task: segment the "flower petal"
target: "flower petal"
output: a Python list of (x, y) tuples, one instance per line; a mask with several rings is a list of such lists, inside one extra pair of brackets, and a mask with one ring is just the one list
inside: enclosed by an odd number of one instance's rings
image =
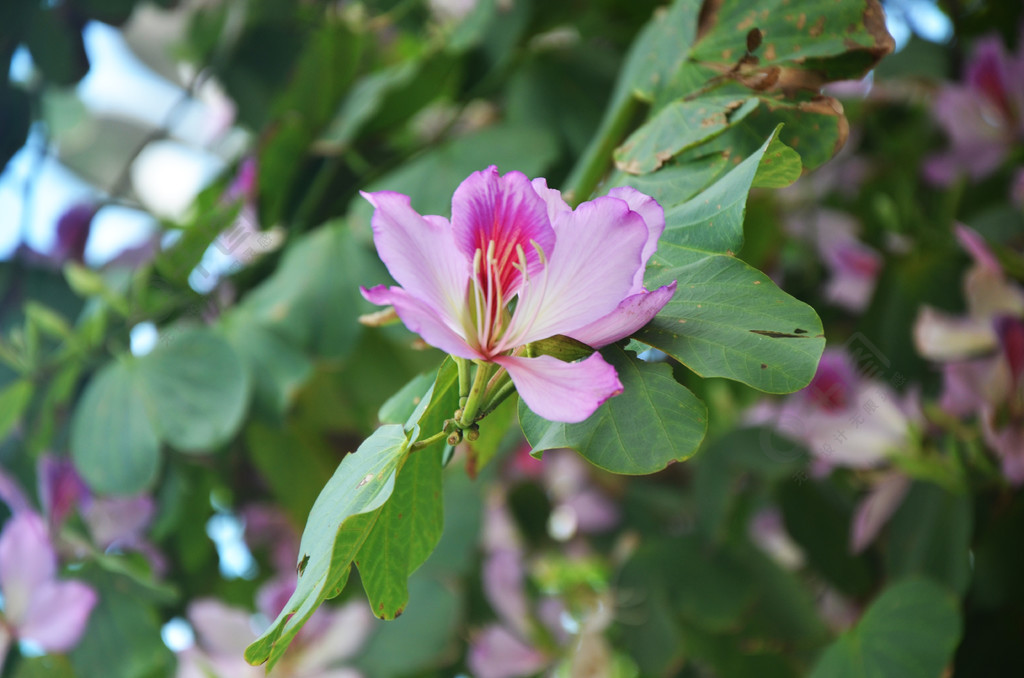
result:
[(31, 605), (32, 599), (40, 588), (55, 577), (56, 567), (56, 555), (48, 535), (46, 524), (39, 515), (29, 512), (14, 514), (7, 522), (0, 537), (0, 585), (4, 600), (5, 616), (16, 626), (20, 625)]
[(856, 508), (850, 535), (850, 551), (855, 554), (862, 552), (875, 538), (881, 529), (900, 505), (909, 487), (909, 478), (901, 472), (890, 472), (877, 483), (868, 495), (860, 502)]
[(534, 178), (531, 183), (535, 192), (544, 200), (547, 206), (549, 220), (553, 227), (562, 214), (571, 212), (572, 208), (568, 205), (562, 197), (561, 192), (556, 189), (548, 188), (546, 178)]
[(28, 610), (19, 628), (19, 637), (33, 641), (48, 652), (66, 652), (76, 645), (85, 630), (88, 618), (97, 601), (97, 596), (94, 590), (83, 582), (49, 580), (35, 591)]
[(441, 217), (424, 218), (411, 208), (408, 196), (392, 192), (361, 193), (376, 208), (371, 221), (377, 252), (394, 279), (411, 295), (430, 303), (445, 320), (454, 323), (465, 302), (465, 295), (470, 273), (470, 262), (456, 254), (453, 231)]
[(429, 344), (451, 354), (465, 358), (473, 359), (482, 357), (471, 348), (459, 333), (445, 322), (442, 313), (426, 301), (413, 296), (400, 287), (388, 287), (381, 285), (371, 289), (360, 288), (364, 298), (374, 304), (394, 306), (396, 312), (407, 328), (421, 337)]
[(510, 172), (501, 177), (494, 165), (485, 170), (471, 174), (455, 191), (452, 202), (452, 227), (456, 243), (468, 261), (472, 262), (478, 248), (486, 253), (490, 244), (494, 244), (494, 256), (503, 298), (507, 300), (518, 290), (522, 280), (522, 274), (513, 264), (519, 261), (517, 246), (522, 248), (530, 276), (541, 268), (541, 257), (531, 242), (535, 243), (549, 256), (555, 246), (555, 234), (549, 221), (547, 204), (537, 193), (526, 176), (519, 172)]
[(506, 342), (511, 345), (519, 345), (561, 334), (570, 335), (613, 312), (626, 297), (630, 296), (634, 278), (641, 266), (641, 253), (647, 241), (648, 229), (642, 218), (620, 199), (603, 197), (580, 205), (574, 212), (562, 216), (557, 227), (558, 238), (546, 268), (539, 277), (532, 277), (525, 285), (506, 335)]
[(632, 292), (637, 293), (643, 289), (643, 279), (644, 269), (651, 256), (655, 253), (658, 241), (665, 229), (665, 220), (664, 209), (655, 199), (631, 187), (615, 187), (608, 191), (608, 196), (624, 200), (632, 211), (636, 212), (641, 216), (648, 228), (648, 237), (641, 254), (641, 262), (642, 266), (634, 280)]
[(592, 347), (598, 348), (629, 336), (650, 322), (672, 297), (676, 289), (676, 281), (651, 292), (640, 292), (624, 299), (612, 313), (578, 330), (571, 333), (571, 337)]
[(607, 399), (622, 392), (623, 388), (613, 367), (606, 362), (598, 352), (579, 362), (567, 363), (550, 356), (531, 358), (507, 356), (498, 356), (493, 360), (506, 368), (521, 398), (534, 413), (550, 421), (577, 423), (585, 420)]
[(960, 360), (990, 351), (997, 346), (998, 340), (991, 323), (984, 319), (953, 316), (924, 305), (919, 311), (913, 330), (915, 344), (919, 353), (926, 358), (939, 361)]
[(188, 606), (187, 615), (189, 621), (195, 630), (197, 644), (212, 654), (241, 654), (257, 635), (252, 630), (250, 615), (246, 610), (229, 606), (215, 598), (203, 598), (194, 601)]
[(308, 637), (301, 653), (295, 657), (296, 674), (304, 676), (320, 676), (325, 669), (356, 654), (376, 627), (376, 619), (363, 601), (353, 601), (341, 606), (332, 608), (321, 608), (324, 618), (321, 631), (314, 636)]
[(515, 678), (521, 676), (530, 676), (539, 672), (549, 662), (542, 653), (526, 644), (505, 628), (497, 625), (491, 625), (472, 637), (467, 663), (472, 674), (478, 678)]

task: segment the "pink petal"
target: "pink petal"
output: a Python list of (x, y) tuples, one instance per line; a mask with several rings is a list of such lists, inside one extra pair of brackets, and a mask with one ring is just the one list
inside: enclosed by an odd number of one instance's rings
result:
[(429, 344), (451, 354), (468, 359), (479, 358), (480, 354), (473, 350), (457, 330), (447, 322), (443, 313), (428, 302), (412, 295), (400, 287), (388, 287), (381, 285), (371, 289), (361, 288), (362, 296), (372, 303), (380, 305), (392, 305), (400, 319), (409, 330), (417, 334)]
[(634, 278), (641, 265), (641, 254), (648, 238), (648, 229), (642, 218), (620, 199), (603, 197), (580, 205), (574, 212), (562, 216), (557, 227), (558, 238), (547, 267), (540, 276), (531, 278), (521, 293), (518, 306), (508, 329), (508, 335), (516, 337), (515, 344), (519, 345), (561, 334), (570, 335), (613, 312), (626, 297), (630, 296)]
[(873, 541), (881, 529), (900, 505), (909, 487), (909, 478), (901, 473), (893, 472), (882, 478), (856, 508), (850, 535), (850, 549), (852, 553), (860, 553)]
[(44, 510), (50, 519), (51, 525), (60, 526), (68, 515), (81, 503), (89, 498), (89, 491), (70, 459), (55, 457), (51, 455), (42, 455), (37, 463), (40, 499)]
[(529, 609), (524, 589), (524, 579), (525, 575), (521, 552), (517, 549), (509, 547), (494, 551), (485, 559), (482, 571), (482, 582), (485, 595), (500, 619), (520, 633), (529, 632)]
[(323, 671), (328, 667), (353, 656), (360, 650), (370, 635), (377, 627), (377, 621), (364, 601), (355, 600), (338, 607), (324, 607), (317, 611), (323, 613), (324, 619), (321, 632), (312, 637), (308, 637), (302, 648), (301, 654), (295, 657), (295, 674), (305, 676), (314, 676), (329, 675)]
[(244, 650), (256, 637), (250, 622), (250, 615), (247, 611), (229, 606), (216, 599), (197, 599), (188, 606), (187, 616), (189, 621), (195, 630), (197, 644), (213, 655), (224, 654), (236, 654), (240, 656)]
[(598, 352), (579, 362), (567, 363), (550, 356), (532, 358), (500, 356), (493, 360), (506, 368), (521, 398), (534, 413), (550, 421), (577, 423), (585, 420), (607, 399), (622, 392), (623, 387), (613, 367), (606, 362)]
[(480, 632), (472, 639), (467, 663), (471, 673), (477, 678), (511, 678), (534, 675), (547, 665), (548, 661), (542, 653), (527, 645), (502, 626), (489, 626)]
[(32, 510), (32, 506), (24, 492), (15, 478), (4, 471), (0, 467), (0, 500), (7, 505), (11, 512), (15, 514)]
[(83, 510), (83, 517), (97, 545), (106, 548), (112, 545), (134, 544), (141, 538), (155, 511), (155, 503), (151, 497), (144, 495), (131, 497), (114, 497), (97, 499), (91, 502), (87, 508)]
[(48, 534), (46, 525), (41, 517), (31, 512), (22, 512), (12, 516), (5, 525), (0, 538), (0, 587), (2, 591), (6, 616), (14, 625), (19, 625), (30, 608), (32, 599), (38, 590), (55, 577), (56, 569), (56, 556)]
[(66, 652), (76, 645), (85, 630), (88, 618), (97, 601), (97, 595), (92, 588), (82, 582), (50, 580), (35, 590), (28, 610), (18, 630), (20, 638), (33, 641), (48, 652)]
[(990, 322), (986, 319), (953, 316), (924, 305), (919, 311), (913, 331), (915, 345), (919, 354), (926, 358), (939, 361), (960, 360), (990, 351), (996, 347), (998, 340)]
[(644, 269), (651, 256), (655, 253), (658, 241), (665, 229), (665, 222), (664, 209), (655, 199), (631, 187), (615, 187), (608, 191), (607, 196), (624, 200), (631, 210), (639, 214), (643, 219), (648, 229), (648, 236), (641, 255), (641, 262), (642, 266), (634, 278), (632, 292), (637, 293), (643, 290), (643, 279)]
[(522, 284), (522, 273), (511, 264), (519, 262), (517, 247), (521, 248), (527, 263), (527, 270), (532, 277), (541, 266), (541, 257), (532, 243), (536, 243), (546, 255), (551, 253), (555, 243), (555, 235), (550, 222), (546, 203), (536, 192), (525, 175), (519, 172), (510, 172), (501, 177), (494, 165), (485, 170), (471, 174), (455, 191), (452, 202), (452, 227), (457, 245), (468, 261), (472, 262), (478, 248), (486, 254), (492, 241), (503, 299), (509, 299)]
[(411, 208), (408, 196), (387, 191), (370, 194), (361, 193), (375, 208), (371, 222), (374, 234), (374, 241), (379, 255), (393, 277), (408, 294), (428, 303), (448, 324), (454, 324), (464, 303), (470, 272), (469, 261), (456, 254), (453, 231), (441, 217), (424, 218)]
[(599, 348), (629, 336), (650, 322), (672, 297), (676, 289), (675, 281), (652, 292), (640, 292), (624, 299), (612, 313), (582, 328), (571, 333), (571, 337), (592, 347)]
[(976, 230), (958, 222), (954, 229), (955, 236), (960, 245), (972, 258), (977, 265), (1001, 273), (1002, 267), (988, 245), (987, 241)]
[(546, 178), (534, 178), (531, 183), (534, 190), (545, 202), (547, 206), (549, 221), (553, 226), (562, 214), (571, 212), (572, 208), (568, 205), (562, 197), (561, 192), (556, 189), (548, 188)]

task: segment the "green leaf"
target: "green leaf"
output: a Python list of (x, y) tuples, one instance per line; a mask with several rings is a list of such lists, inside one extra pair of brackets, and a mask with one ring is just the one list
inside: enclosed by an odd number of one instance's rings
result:
[(92, 377), (72, 415), (70, 435), (70, 446), (73, 459), (79, 472), (91, 488), (98, 493), (133, 494), (149, 487), (156, 477), (159, 460), (159, 439), (146, 407), (144, 393), (135, 375), (130, 358), (106, 364)]
[(137, 585), (125, 577), (105, 572), (96, 566), (89, 566), (76, 573), (76, 578), (84, 579), (96, 589), (99, 599), (91, 613), (83, 636), (70, 654), (70, 660), (76, 675), (81, 677), (100, 676), (107, 678), (145, 678), (168, 675), (174, 664), (174, 655), (163, 642), (161, 636), (161, 619), (155, 607), (149, 603)]
[(345, 357), (353, 350), (362, 327), (356, 322), (359, 314), (373, 307), (360, 296), (359, 285), (369, 286), (386, 281), (386, 274), (377, 258), (355, 239), (346, 222), (338, 220), (325, 225), (295, 241), (286, 252), (276, 271), (246, 298), (242, 306), (254, 319), (296, 345), (303, 346), (318, 355), (331, 358)]
[(27, 658), (22, 657), (16, 666), (12, 674), (12, 678), (75, 678), (75, 674), (71, 664), (67, 657), (59, 655), (49, 655), (47, 656)]
[(377, 631), (370, 639), (356, 664), (363, 674), (377, 678), (395, 678), (425, 671), (450, 654), (451, 646), (457, 634), (460, 615), (460, 596), (448, 586), (430, 577), (418, 575), (410, 581), (408, 612), (398, 619), (386, 623), (381, 622)]
[(956, 599), (944, 589), (926, 580), (909, 580), (892, 585), (876, 599), (855, 627), (845, 633), (823, 653), (811, 674), (811, 678), (938, 678), (947, 666), (959, 641), (962, 627)]
[(591, 463), (611, 472), (634, 475), (653, 473), (663, 469), (672, 462), (686, 459), (696, 452), (706, 432), (707, 412), (705, 405), (683, 386), (676, 382), (668, 365), (643, 362), (614, 345), (601, 350), (602, 355), (616, 370), (624, 388), (623, 393), (608, 400), (586, 421), (576, 424), (549, 422), (530, 411), (521, 400), (519, 407), (520, 423), (535, 455), (549, 449), (568, 447), (576, 450)]
[(778, 135), (773, 135), (766, 150), (763, 155), (752, 183), (752, 187), (771, 188), (782, 188), (790, 185), (800, 178), (803, 168), (800, 154), (782, 142)]
[(668, 105), (632, 134), (623, 145), (616, 149), (614, 156), (617, 168), (631, 174), (646, 174), (654, 171), (680, 152), (707, 141), (742, 120), (758, 106), (758, 99), (733, 96), (704, 97), (693, 101), (676, 101)]
[(6, 167), (7, 163), (25, 144), (32, 119), (31, 104), (28, 94), (22, 89), (9, 86), (5, 80), (0, 86), (0, 130), (0, 173)]
[(305, 520), (315, 502), (319, 491), (330, 479), (335, 468), (336, 452), (327, 445), (321, 436), (309, 433), (308, 429), (292, 426), (282, 429), (272, 427), (255, 418), (245, 428), (245, 439), (250, 459), (259, 471), (271, 492), (280, 505), (298, 525)]
[(398, 475), (392, 496), (382, 509), (376, 522), (355, 558), (362, 583), (374, 614), (383, 619), (393, 619), (402, 614), (409, 598), (407, 583), (409, 576), (426, 560), (437, 544), (443, 530), (443, 518), (441, 494), (441, 454), (444, 447), (441, 443), (411, 453)]
[(3, 387), (0, 391), (0, 441), (4, 440), (18, 422), (21, 416), (30, 403), (33, 392), (32, 382), (28, 379), (20, 379)]
[(222, 318), (221, 326), (228, 340), (246, 365), (253, 387), (254, 406), (278, 420), (286, 413), (297, 392), (308, 379), (313, 369), (311, 360), (293, 345), (272, 330), (257, 323), (243, 313), (232, 313)]
[(135, 372), (153, 423), (161, 438), (174, 447), (184, 452), (205, 452), (226, 442), (236, 433), (242, 422), (247, 408), (249, 393), (248, 373), (238, 355), (222, 337), (207, 328), (173, 327), (168, 329), (155, 349), (137, 360)]
[(742, 245), (745, 201), (763, 158), (775, 137), (771, 137), (760, 149), (695, 198), (666, 210), (666, 229), (659, 242), (659, 249), (647, 267), (646, 285), (650, 289), (676, 281), (679, 286), (674, 296), (653, 321), (634, 336), (638, 340), (667, 352), (702, 377), (726, 377), (770, 393), (789, 393), (809, 384), (825, 345), (821, 322), (812, 308), (781, 291), (768, 277), (732, 256)]
[(63, 11), (59, 8), (44, 9), (40, 7), (32, 16), (26, 40), (34, 63), (50, 82), (56, 85), (73, 85), (83, 78), (90, 68), (89, 60), (85, 48), (80, 26), (72, 18), (71, 13)]
[(970, 553), (974, 520), (970, 494), (952, 494), (933, 484), (916, 482), (891, 520), (888, 530), (887, 568), (893, 580), (915, 574), (928, 576), (943, 583), (960, 594), (964, 594), (971, 579)]
[(378, 413), (378, 419), (384, 424), (405, 424), (418, 409), (424, 398), (425, 393), (429, 395), (437, 378), (436, 373), (424, 373), (416, 376), (385, 402), (381, 407)]
[(245, 659), (254, 666), (268, 661), (268, 671), (278, 661), (295, 635), (324, 600), (337, 595), (346, 582), (352, 561), (376, 522), (381, 508), (392, 495), (396, 474), (408, 451), (408, 442), (404, 430), (399, 425), (387, 425), (379, 428), (354, 452), (347, 455), (320, 494), (310, 513), (301, 541), (298, 567), (299, 575), (296, 590), (273, 623), (245, 652)]

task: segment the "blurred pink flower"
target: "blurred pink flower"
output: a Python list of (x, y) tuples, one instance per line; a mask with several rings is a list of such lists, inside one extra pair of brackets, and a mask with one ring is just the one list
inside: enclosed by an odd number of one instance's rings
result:
[(920, 355), (943, 364), (944, 383), (940, 406), (955, 416), (978, 415), (984, 440), (1000, 459), (1004, 475), (1014, 485), (1024, 485), (1024, 289), (1007, 279), (997, 260), (979, 234), (964, 226), (958, 226), (956, 232), (961, 244), (975, 261), (963, 279), (968, 312), (960, 317), (925, 307), (920, 310), (914, 328), (915, 343)]
[[(643, 286), (643, 273), (664, 228), (664, 211), (653, 199), (630, 188), (618, 188), (573, 210), (543, 179), (529, 180), (519, 172), (500, 175), (494, 166), (469, 176), (453, 193), (451, 222), (441, 216), (421, 216), (411, 208), (408, 196), (391, 192), (363, 193), (375, 208), (372, 225), (378, 253), (399, 285), (361, 290), (371, 303), (393, 306), (405, 325), (428, 343), (458, 357), (495, 363), (506, 370), (528, 408), (551, 421), (578, 422), (590, 416), (599, 405), (623, 389), (614, 369), (597, 352), (579, 362), (567, 363), (550, 356), (525, 357), (523, 346), (561, 333), (596, 348), (626, 337), (647, 323), (672, 298), (675, 282), (649, 293)], [(516, 299), (514, 312), (507, 307)]]
[(824, 473), (833, 467), (868, 468), (879, 466), (892, 454), (897, 454), (909, 444), (912, 428), (922, 420), (914, 394), (901, 397), (887, 384), (879, 379), (860, 374), (849, 357), (842, 350), (828, 349), (823, 354), (816, 373), (810, 385), (780, 402), (764, 402), (748, 414), (749, 423), (770, 425), (785, 435), (804, 444), (816, 458), (816, 469)]
[(877, 480), (867, 496), (860, 501), (855, 511), (850, 537), (850, 550), (854, 553), (860, 553), (876, 538), (881, 529), (900, 505), (910, 485), (910, 478), (898, 471), (890, 471)]
[(47, 652), (65, 653), (77, 644), (86, 627), (87, 620), (97, 600), (96, 591), (82, 582), (57, 580), (57, 555), (50, 540), (46, 524), (40, 516), (29, 511), (18, 511), (8, 520), (0, 534), (0, 592), (3, 596), (3, 615), (0, 619), (0, 667), (14, 639), (31, 641)]
[[(217, 599), (199, 599), (189, 604), (187, 616), (196, 633), (196, 645), (178, 653), (177, 678), (254, 678), (266, 676), (270, 678), (360, 678), (360, 671), (340, 664), (356, 654), (372, 631), (374, 619), (364, 603), (351, 602), (341, 606), (319, 608), (296, 637), (290, 650), (268, 675), (264, 667), (251, 666), (243, 658), (244, 649), (258, 637), (251, 612), (227, 605)], [(271, 620), (275, 618), (295, 587), (295, 575), (288, 577), (268, 581), (258, 593), (257, 598), (260, 613)]]
[(965, 171), (974, 180), (980, 179), (997, 168), (1024, 134), (1024, 78), (1019, 77), (1024, 70), (1024, 54), (1008, 55), (999, 37), (987, 37), (978, 41), (966, 69), (964, 83), (945, 85), (937, 93), (933, 108), (933, 115), (950, 139), (950, 147), (946, 152), (927, 158), (924, 168), (925, 177), (933, 183), (941, 185), (949, 184)]
[(788, 219), (786, 227), (791, 234), (814, 244), (820, 258), (830, 273), (824, 292), (826, 298), (830, 303), (853, 312), (862, 312), (871, 300), (883, 265), (882, 254), (858, 239), (859, 225), (851, 215), (836, 210), (815, 208), (801, 213), (797, 213)]

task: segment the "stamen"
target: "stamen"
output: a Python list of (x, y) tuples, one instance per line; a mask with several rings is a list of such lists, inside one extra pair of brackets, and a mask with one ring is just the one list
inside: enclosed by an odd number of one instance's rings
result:
[[(532, 240), (531, 244), (538, 253), (543, 266), (541, 278), (538, 285), (530, 285), (528, 289), (535, 290), (533, 295), (523, 295), (527, 290), (525, 280), (523, 289), (519, 296), (519, 302), (508, 325), (509, 328), (517, 328), (513, 334), (503, 337), (495, 348), (497, 354), (521, 344), (522, 337), (530, 332), (540, 313), (543, 305), (549, 278), (549, 268), (547, 259), (538, 243)], [(529, 306), (529, 320), (522, 322), (517, 322), (521, 314), (522, 308)], [(535, 302), (533, 298), (529, 298), (529, 303), (524, 303), (524, 296), (537, 298)], [(521, 260), (525, 265), (525, 255), (521, 254)], [(538, 282), (535, 278), (533, 282)]]

